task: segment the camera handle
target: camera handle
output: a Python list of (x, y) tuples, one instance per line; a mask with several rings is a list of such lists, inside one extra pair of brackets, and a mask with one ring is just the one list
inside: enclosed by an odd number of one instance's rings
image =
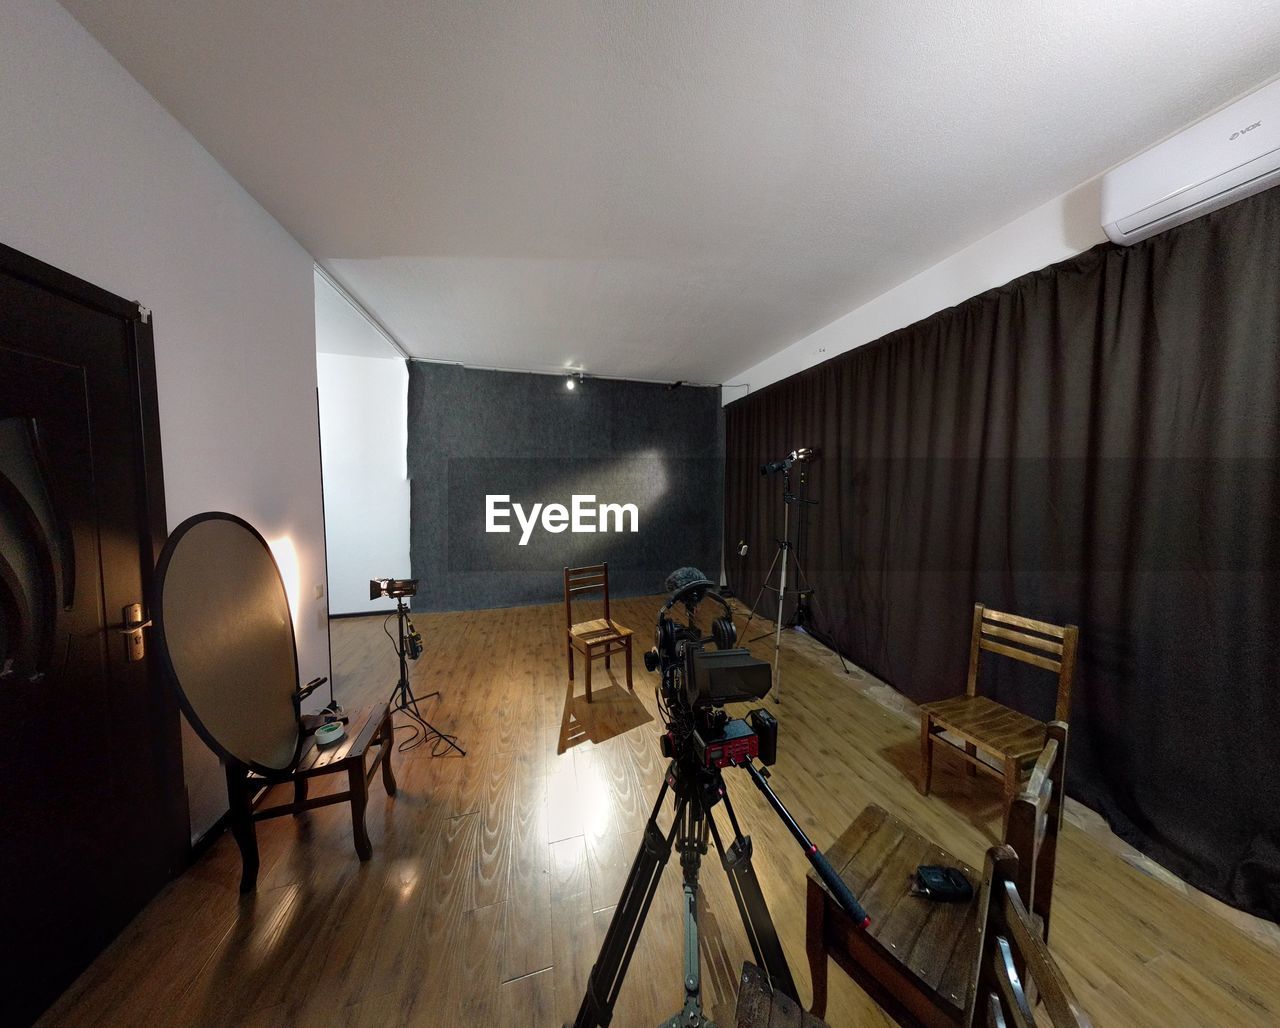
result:
[(764, 776), (749, 760), (735, 765), (746, 770), (757, 787), (764, 795), (771, 806), (803, 849), (807, 858), (834, 898), (856, 923), (865, 929), (870, 923), (870, 918), (843, 880), (827, 859), (812, 842), (770, 786)]

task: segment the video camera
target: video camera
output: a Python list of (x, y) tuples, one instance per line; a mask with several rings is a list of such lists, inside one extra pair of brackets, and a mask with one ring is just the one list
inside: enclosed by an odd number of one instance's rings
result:
[[(775, 992), (797, 999), (795, 983), (752, 863), (753, 839), (743, 834), (721, 771), (728, 766), (744, 771), (784, 824), (838, 904), (863, 928), (870, 920), (844, 882), (768, 784), (769, 770), (755, 767), (754, 760), (773, 765), (776, 756), (777, 722), (766, 710), (752, 710), (745, 719), (730, 719), (723, 704), (763, 699), (772, 685), (769, 665), (737, 647), (731, 608), (699, 570), (687, 567), (672, 573), (665, 582), (671, 596), (658, 613), (654, 648), (643, 657), (648, 671), (661, 671), (657, 701), (667, 729), (660, 742), (669, 763), (640, 844), (587, 983), (574, 1028), (609, 1028), (628, 965), (673, 848), (679, 853), (684, 893), (684, 1007), (663, 1025), (711, 1025), (702, 1010), (698, 916), (700, 862), (713, 843), (730, 883), (756, 961)], [(724, 609), (705, 637), (695, 622), (695, 607), (709, 597)], [(675, 804), (670, 828), (659, 826), (658, 815), (668, 795)], [(726, 810), (731, 831), (723, 836), (712, 813), (718, 805)], [(669, 613), (680, 602), (686, 609), (686, 622), (677, 622)]]
[[(736, 647), (736, 630), (729, 605), (700, 570), (686, 567), (673, 572), (665, 581), (671, 596), (658, 613), (654, 647), (643, 656), (648, 670), (661, 672), (658, 701), (668, 731), (663, 739), (663, 755), (679, 758), (691, 748), (700, 765), (721, 768), (755, 758), (770, 766), (776, 759), (777, 721), (763, 708), (750, 711), (746, 719), (732, 719), (723, 708), (728, 703), (760, 701), (771, 689), (771, 665), (752, 656), (747, 649)], [(695, 619), (695, 609), (705, 599), (713, 599), (724, 611), (711, 622), (711, 634), (704, 636)], [(685, 606), (686, 622), (676, 621), (669, 613), (678, 604)]]

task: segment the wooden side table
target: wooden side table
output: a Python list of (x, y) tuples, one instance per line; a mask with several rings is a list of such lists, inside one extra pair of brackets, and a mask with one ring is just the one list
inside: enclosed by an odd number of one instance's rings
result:
[[(388, 705), (383, 703), (351, 713), (346, 735), (337, 743), (322, 749), (310, 738), (295, 770), (276, 779), (268, 779), (253, 772), (245, 765), (235, 761), (224, 761), (230, 809), (230, 825), (242, 856), (241, 893), (252, 892), (256, 887), (259, 859), (254, 822), (342, 802), (350, 802), (355, 848), (362, 862), (371, 858), (372, 850), (365, 823), (369, 782), (380, 765), (387, 795), (395, 796), (396, 784), (390, 758), (393, 741), (393, 726)], [(348, 790), (308, 800), (308, 782), (313, 777), (346, 772), (348, 777)], [(294, 801), (261, 809), (254, 809), (269, 786), (292, 780), (294, 787)]]

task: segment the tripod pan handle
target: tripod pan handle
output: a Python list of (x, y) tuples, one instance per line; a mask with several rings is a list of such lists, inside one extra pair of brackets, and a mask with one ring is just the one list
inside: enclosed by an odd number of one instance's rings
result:
[(807, 853), (809, 861), (840, 905), (860, 927), (865, 928), (870, 924), (870, 918), (843, 880), (823, 854), (813, 846)]
[(869, 925), (870, 919), (851, 891), (826, 858), (813, 843), (770, 786), (764, 777), (751, 761), (747, 760), (738, 765), (746, 770), (753, 782), (762, 793), (802, 848), (811, 864), (843, 909), (863, 928)]

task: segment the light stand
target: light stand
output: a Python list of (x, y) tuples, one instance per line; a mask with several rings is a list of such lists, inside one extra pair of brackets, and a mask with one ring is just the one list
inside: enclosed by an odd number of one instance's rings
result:
[[(777, 541), (777, 550), (751, 608), (751, 612), (743, 629), (744, 636), (754, 618), (765, 589), (778, 592), (778, 602), (774, 630), (747, 641), (754, 642), (774, 634), (773, 681), (772, 699), (777, 703), (781, 703), (780, 643), (787, 589), (788, 560), (792, 546), (790, 541), (789, 518), (790, 507), (794, 503), (815, 503), (791, 493), (790, 482), (790, 466), (783, 468), (784, 525), (782, 538)], [(780, 581), (776, 589), (768, 584), (781, 559)]]
[(805, 531), (807, 506), (817, 506), (817, 501), (807, 499), (807, 481), (806, 468), (802, 464), (800, 472), (800, 486), (798, 500), (801, 505), (798, 518), (795, 561), (798, 584), (805, 587), (795, 589), (797, 600), (795, 609), (786, 626), (807, 634), (835, 653), (840, 661), (843, 672), (849, 674), (849, 669), (842, 654), (832, 638), (815, 623), (814, 609), (817, 605), (816, 590), (811, 586), (801, 561)]
[[(799, 542), (803, 535), (805, 507), (817, 505), (818, 501), (791, 492), (790, 468), (789, 464), (782, 467), (783, 477), (784, 524), (782, 538), (777, 541), (777, 550), (751, 608), (750, 614), (743, 630), (744, 636), (755, 616), (765, 589), (778, 592), (778, 602), (774, 629), (746, 641), (755, 642), (770, 635), (774, 635), (773, 684), (772, 695), (774, 702), (781, 703), (780, 649), (781, 633), (784, 627), (803, 631), (836, 653), (846, 674), (849, 670), (840, 651), (832, 639), (814, 626), (810, 607), (815, 591), (810, 585), (799, 559)], [(789, 557), (792, 549), (796, 550), (795, 562), (798, 579), (806, 588), (792, 590), (796, 597), (796, 608), (790, 620), (784, 622)], [(789, 512), (792, 504), (801, 505), (798, 520), (797, 544), (790, 543)], [(781, 565), (779, 584), (776, 588), (769, 584), (780, 559)], [(802, 494), (807, 484), (803, 461), (800, 474)]]
[[(397, 596), (396, 612), (398, 627), (397, 649), (399, 662), (399, 678), (389, 702), (393, 711), (400, 711), (418, 723), (425, 734), (419, 742), (425, 743), (434, 739), (431, 752), (433, 756), (440, 756), (451, 748), (465, 756), (466, 752), (456, 743), (456, 736), (445, 733), (436, 728), (422, 716), (418, 708), (419, 699), (413, 692), (408, 675), (408, 639), (406, 629), (409, 610), (404, 596)], [(441, 695), (436, 689), (420, 698), (425, 700)]]

